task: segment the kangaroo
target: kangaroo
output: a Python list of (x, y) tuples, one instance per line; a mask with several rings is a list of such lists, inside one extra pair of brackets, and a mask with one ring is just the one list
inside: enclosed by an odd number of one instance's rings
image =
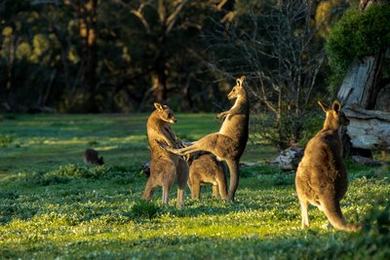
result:
[(349, 122), (341, 110), (341, 105), (338, 101), (334, 101), (331, 108), (327, 108), (321, 101), (317, 102), (326, 114), (326, 117), (322, 128), (308, 143), (305, 149), (303, 158), (298, 166), (295, 179), (296, 189), (300, 204), (302, 219), (302, 228), (309, 227), (308, 208), (309, 203), (316, 206), (324, 212), (329, 222), (335, 229), (347, 231), (355, 231), (359, 229), (359, 225), (347, 224), (340, 207), (340, 201), (344, 196), (347, 190), (348, 182), (346, 169), (343, 162), (342, 155), (342, 144), (339, 132), (342, 126), (346, 126)]
[(86, 164), (99, 165), (103, 165), (104, 163), (103, 157), (99, 157), (97, 151), (93, 149), (86, 149), (84, 153), (84, 161)]
[(225, 118), (219, 131), (205, 136), (191, 145), (180, 149), (175, 148), (162, 144), (164, 148), (172, 153), (183, 156), (189, 154), (199, 151), (205, 151), (213, 154), (220, 160), (226, 161), (230, 174), (230, 185), (228, 195), (228, 200), (233, 201), (239, 182), (239, 161), (241, 156), (245, 149), (248, 138), (249, 108), (249, 100), (246, 88), (243, 84), (246, 76), (236, 79), (236, 84), (228, 95), (228, 99), (231, 100), (235, 99), (235, 103), (230, 110), (220, 113), (217, 117)]
[(167, 205), (169, 191), (176, 178), (178, 183), (177, 200), (177, 207), (180, 208), (184, 206), (184, 191), (188, 176), (188, 166), (186, 161), (181, 157), (168, 152), (160, 147), (161, 143), (175, 148), (179, 148), (183, 147), (182, 143), (178, 140), (170, 126), (170, 124), (176, 123), (176, 119), (172, 111), (168, 106), (157, 103), (154, 103), (155, 109), (151, 114), (147, 121), (147, 136), (151, 154), (150, 167), (150, 174), (142, 197), (147, 200), (151, 199), (154, 188), (158, 186), (162, 186), (162, 202)]
[(224, 171), (224, 167), (223, 163), (217, 160), (215, 156), (209, 153), (205, 153), (207, 154), (202, 154), (198, 157), (191, 160), (189, 164), (189, 174), (188, 185), (191, 191), (191, 195), (192, 199), (200, 199), (200, 188), (201, 184), (206, 183), (211, 183), (212, 185), (213, 196), (216, 198), (220, 198), (223, 200), (227, 200), (226, 177)]

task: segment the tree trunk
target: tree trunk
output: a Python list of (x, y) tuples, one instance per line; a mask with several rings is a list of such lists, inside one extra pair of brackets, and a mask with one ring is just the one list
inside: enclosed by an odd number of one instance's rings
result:
[(81, 85), (84, 90), (86, 95), (85, 106), (86, 112), (98, 112), (98, 106), (95, 99), (96, 95), (97, 75), (96, 76), (97, 60), (97, 49), (96, 40), (97, 30), (96, 26), (97, 14), (97, 0), (88, 0), (84, 3), (80, 3), (79, 16), (79, 22), (80, 36), (82, 40), (81, 55), (81, 63), (83, 74), (81, 77)]
[(162, 103), (166, 102), (167, 98), (167, 77), (165, 71), (165, 66), (161, 65), (162, 64), (157, 64), (158, 67), (156, 71), (152, 73), (152, 85), (154, 100), (156, 102)]
[[(375, 149), (390, 149), (390, 113), (379, 111), (373, 111), (381, 85), (378, 83), (382, 75), (382, 70), (385, 50), (381, 50), (374, 56), (365, 57), (361, 60), (355, 60), (350, 67), (341, 86), (337, 96), (344, 106), (344, 111), (347, 117), (350, 121), (347, 131), (348, 138), (343, 138), (343, 140), (350, 140), (350, 143), (344, 143), (344, 147), (351, 147), (351, 153), (357, 153), (362, 155), (367, 154), (371, 154), (370, 150)], [(379, 3), (382, 1), (368, 0), (360, 0), (360, 9), (363, 11), (370, 5)]]
[(345, 105), (350, 105), (355, 104), (360, 106), (366, 109), (372, 109), (375, 107), (375, 103), (379, 87), (377, 83), (382, 69), (383, 57), (383, 50), (375, 56), (365, 57), (362, 61), (356, 60), (350, 67), (337, 95), (339, 100)]

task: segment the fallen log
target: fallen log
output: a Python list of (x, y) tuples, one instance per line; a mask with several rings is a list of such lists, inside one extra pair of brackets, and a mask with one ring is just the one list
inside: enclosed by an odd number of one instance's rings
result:
[(353, 147), (365, 149), (376, 150), (390, 150), (390, 112), (379, 111), (375, 110), (367, 110), (357, 106), (344, 106), (344, 112), (350, 121), (350, 123), (347, 128), (347, 133), (350, 138)]
[(352, 161), (353, 161), (357, 163), (362, 165), (373, 166), (383, 166), (387, 165), (386, 162), (376, 160), (361, 156), (357, 155), (354, 155), (351, 157)]

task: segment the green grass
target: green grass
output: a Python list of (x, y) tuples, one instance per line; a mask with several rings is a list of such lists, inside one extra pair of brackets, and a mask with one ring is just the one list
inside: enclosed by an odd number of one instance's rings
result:
[[(184, 210), (175, 209), (175, 188), (170, 195), (170, 206), (162, 206), (160, 201), (161, 191), (157, 191), (151, 204), (139, 200), (147, 179), (140, 172), (143, 162), (149, 158), (146, 141), (145, 129), (146, 115), (40, 115), (36, 116), (16, 115), (16, 119), (4, 119), (0, 124), (0, 258), (129, 258), (259, 258), (298, 259), (333, 258), (362, 259), (367, 258), (390, 259), (390, 247), (389, 168), (362, 167), (347, 162), (351, 181), (347, 196), (342, 202), (343, 211), (350, 222), (365, 222), (365, 229), (356, 235), (326, 229), (326, 218), (314, 207), (309, 212), (312, 228), (301, 231), (299, 208), (294, 188), (294, 172), (284, 172), (264, 164), (242, 168), (236, 204), (225, 203), (212, 199), (210, 188), (204, 188), (202, 201), (192, 201), (187, 197)], [(180, 114), (174, 128), (178, 136), (192, 141), (218, 128), (219, 123), (211, 114)], [(265, 162), (276, 154), (275, 148), (250, 142), (242, 161), (255, 162)], [(88, 147), (97, 148), (105, 158), (106, 165), (101, 167), (85, 167), (82, 162), (82, 151)]]

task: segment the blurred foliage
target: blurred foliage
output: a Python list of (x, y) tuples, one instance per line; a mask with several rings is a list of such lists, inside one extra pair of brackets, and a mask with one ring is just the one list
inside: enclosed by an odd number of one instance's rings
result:
[[(261, 2), (252, 0), (228, 1), (172, 1), (164, 0), (142, 1), (126, 1), (122, 0), (108, 1), (93, 0), (41, 1), (5, 0), (0, 3), (0, 84), (0, 111), (31, 112), (116, 112), (149, 111), (153, 101), (158, 100), (167, 103), (177, 111), (216, 111), (227, 105), (225, 95), (229, 88), (232, 78), (223, 74), (213, 61), (217, 60), (226, 61), (229, 72), (241, 67), (240, 72), (247, 72), (235, 57), (236, 51), (228, 52), (223, 48), (213, 52), (209, 51), (211, 46), (206, 33), (221, 28), (228, 33), (230, 27), (238, 25), (258, 34), (264, 34), (264, 30), (271, 21), (264, 19), (260, 21), (266, 25), (261, 28), (254, 28), (250, 16), (255, 15), (260, 18), (266, 6), (276, 5), (280, 1), (270, 0)], [(314, 21), (317, 13), (321, 17), (316, 24), (325, 24), (334, 18), (324, 14), (344, 11), (346, 3), (341, 1), (331, 1), (331, 6), (327, 6), (326, 10), (314, 1), (310, 3)], [(267, 71), (276, 69), (272, 60), (265, 60), (261, 65), (260, 70)], [(227, 35), (220, 34), (220, 40), (224, 41)]]
[(201, 52), (202, 46), (197, 38), (201, 30), (203, 22), (214, 9), (214, 4), (204, 1), (189, 2), (157, 0), (148, 2), (140, 1), (98, 1), (94, 0), (78, 1), (23, 1), (5, 0), (0, 3), (0, 69), (1, 73), (0, 78), (0, 110), (26, 112), (50, 111), (55, 110), (62, 112), (124, 112), (150, 110), (151, 104), (157, 98), (160, 90), (153, 89), (153, 76), (164, 77), (164, 102), (170, 102), (175, 109), (196, 110), (208, 110), (213, 108), (201, 106), (214, 98), (211, 91), (205, 91), (203, 86), (211, 81), (210, 73), (204, 71), (204, 67), (198, 66), (196, 54)]
[(7, 135), (0, 135), (0, 147), (6, 147), (12, 143), (13, 142), (13, 138), (11, 136)]
[(361, 59), (366, 56), (376, 55), (379, 51), (390, 46), (390, 5), (372, 5), (364, 11), (360, 11), (356, 9), (349, 10), (344, 15), (336, 24), (332, 29), (326, 43), (326, 48), (329, 59), (332, 72), (331, 83), (334, 88), (338, 87), (346, 73), (349, 66), (355, 59)]
[(318, 34), (325, 38), (327, 37), (330, 31), (331, 25), (335, 22), (348, 6), (348, 2), (350, 2), (351, 1), (341, 0), (328, 0), (326, 1), (319, 1), (317, 8), (315, 12), (315, 23), (318, 30)]
[[(380, 45), (386, 43), (388, 28), (383, 28), (388, 17), (388, 8), (371, 8), (364, 15), (351, 10), (333, 30), (328, 41), (328, 51), (331, 63), (329, 67), (323, 49), (331, 27), (350, 5), (356, 6), (359, 1), (331, 0), (314, 1), (272, 0), (260, 1), (252, 0), (222, 1), (116, 0), (112, 1), (92, 0), (41, 1), (3, 0), (0, 5), (0, 111), (15, 112), (130, 112), (151, 111), (154, 100), (169, 104), (174, 111), (211, 112), (221, 111), (230, 105), (226, 97), (237, 75), (246, 74), (250, 88), (253, 114), (271, 113), (257, 128), (262, 140), (274, 143), (280, 148), (299, 142), (304, 142), (304, 124), (319, 97), (334, 98), (328, 94), (327, 81), (330, 68), (334, 71), (332, 78), (341, 79), (346, 67), (353, 58), (375, 50)], [(381, 41), (375, 42), (375, 34), (382, 32)], [(353, 30), (355, 25), (362, 29)]]

